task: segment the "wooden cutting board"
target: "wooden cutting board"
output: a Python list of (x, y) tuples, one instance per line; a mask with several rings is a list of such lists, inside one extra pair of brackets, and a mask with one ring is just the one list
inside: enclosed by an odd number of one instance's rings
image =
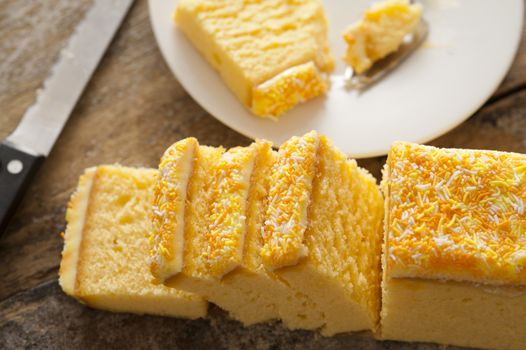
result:
[[(226, 314), (216, 307), (211, 307), (209, 316), (205, 319), (189, 320), (139, 315), (110, 313), (89, 308), (64, 295), (57, 282), (50, 282), (16, 295), (0, 303), (0, 346), (4, 348), (101, 349), (157, 349), (161, 348), (178, 349), (308, 349), (397, 350), (407, 349), (424, 350), (431, 350), (444, 348), (436, 345), (426, 344), (411, 344), (396, 342), (379, 342), (365, 335), (344, 335), (332, 337), (323, 337), (315, 332), (286, 330), (278, 322), (245, 327), (236, 321), (230, 320)], [(452, 350), (461, 348), (447, 347)]]

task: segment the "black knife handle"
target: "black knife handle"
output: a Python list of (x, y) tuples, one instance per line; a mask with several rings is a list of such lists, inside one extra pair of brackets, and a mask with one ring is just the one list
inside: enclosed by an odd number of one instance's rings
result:
[(29, 185), (31, 179), (32, 179), (44, 158), (43, 156), (35, 156), (22, 151), (4, 143), (0, 143), (0, 236), (3, 234), (9, 222)]

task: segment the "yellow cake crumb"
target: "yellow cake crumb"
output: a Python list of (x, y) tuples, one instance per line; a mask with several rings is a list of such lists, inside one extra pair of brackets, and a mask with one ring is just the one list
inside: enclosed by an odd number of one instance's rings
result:
[(397, 50), (402, 43), (405, 36), (413, 32), (420, 21), (422, 10), (421, 4), (410, 4), (409, 0), (388, 0), (382, 2), (376, 3), (369, 9), (365, 13), (362, 19), (345, 30), (343, 37), (348, 46), (344, 59), (346, 63), (350, 65), (356, 73), (361, 73), (367, 70), (378, 60)]
[(442, 278), (480, 282), (526, 284), (526, 216), (524, 204), (526, 197), (526, 156), (512, 153), (476, 150), (441, 149), (407, 143), (395, 143), (389, 155), (387, 176), (388, 208), (388, 267), (393, 277), (419, 277)]

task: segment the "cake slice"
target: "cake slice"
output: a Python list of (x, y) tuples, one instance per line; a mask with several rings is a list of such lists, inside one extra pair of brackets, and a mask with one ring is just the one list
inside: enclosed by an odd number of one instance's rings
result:
[(246, 148), (237, 147), (222, 153), (214, 153), (214, 157), (197, 163), (202, 170), (201, 174), (193, 174), (186, 215), (189, 225), (186, 226), (185, 240), (188, 248), (185, 252), (183, 272), (164, 282), (166, 285), (195, 292), (229, 312), (232, 317), (247, 325), (278, 318), (277, 311), (273, 306), (235, 286), (222, 283), (223, 277), (234, 270), (242, 260), (246, 229), (246, 215), (251, 176), (254, 168), (257, 154), (256, 146)]
[(382, 320), (382, 336), (387, 339), (410, 341), (422, 341), (490, 349), (524, 349), (526, 342), (526, 327), (523, 319), (526, 312), (526, 219), (524, 204), (526, 197), (526, 155), (493, 151), (444, 149), (399, 142), (394, 144), (389, 154), (383, 185), (386, 196), (386, 232), (385, 237)]
[(306, 294), (314, 303), (313, 307), (323, 314), (322, 333), (326, 335), (349, 331), (376, 330), (379, 315), (381, 226), (383, 215), (383, 199), (373, 177), (331, 145), (326, 137), (311, 132), (300, 138), (294, 137), (282, 145), (270, 181), (269, 205), (264, 226), (261, 254), (264, 266), (285, 281), (293, 290)]
[(362, 73), (369, 69), (373, 64), (399, 48), (403, 41), (405, 36), (414, 32), (421, 18), (422, 8), (421, 4), (410, 4), (410, 0), (386, 0), (372, 5), (372, 7), (365, 12), (363, 18), (350, 26), (344, 31), (343, 36), (348, 45), (346, 53), (344, 57), (345, 62), (352, 67), (355, 73)]
[(159, 167), (160, 171), (155, 183), (153, 201), (152, 229), (159, 234), (150, 236), (154, 241), (150, 243), (152, 250), (150, 260), (150, 267), (152, 274), (161, 281), (182, 271), (183, 262), (185, 216), (184, 216), (187, 199), (188, 185), (193, 169), (196, 155), (199, 145), (195, 138), (186, 138), (176, 143), (167, 149), (163, 156)]
[(234, 286), (249, 295), (260, 300), (274, 310), (277, 316), (288, 329), (316, 329), (320, 327), (323, 319), (321, 313), (313, 307), (313, 302), (303, 293), (296, 292), (290, 288), (274, 274), (268, 271), (263, 267), (260, 252), (263, 241), (261, 233), (269, 200), (268, 195), (272, 170), (276, 159), (276, 153), (271, 148), (271, 143), (260, 141), (254, 145), (258, 148), (256, 166), (253, 171), (248, 197), (245, 241), (241, 263), (237, 266), (236, 270), (223, 278), (223, 284)]
[(332, 71), (334, 64), (327, 38), (327, 22), (322, 4), (319, 0), (286, 1), (272, 0), (263, 1), (191, 0), (183, 0), (178, 3), (175, 15), (175, 22), (197, 49), (219, 73), (226, 84), (243, 104), (255, 114), (264, 117), (277, 117), (299, 103), (325, 93), (329, 84), (327, 74)]
[[(275, 153), (268, 142), (259, 141), (248, 147), (236, 147), (224, 153), (215, 153), (211, 159), (196, 163), (196, 167), (202, 168), (202, 177), (195, 175), (191, 177), (185, 217), (187, 217), (185, 253), (181, 273), (173, 273), (172, 278), (165, 278), (165, 284), (193, 292), (203, 296), (229, 312), (232, 317), (247, 325), (273, 319), (282, 319), (287, 327), (313, 329), (320, 326), (321, 314), (312, 315), (304, 307), (310, 303), (305, 296), (294, 293), (283, 283), (262, 268), (259, 253), (262, 239), (261, 230), (267, 203), (268, 180), (275, 158)], [(160, 173), (170, 173), (166, 166), (173, 167), (179, 164), (174, 157), (174, 153), (167, 151), (161, 162)], [(166, 215), (164, 218), (159, 217), (159, 221), (168, 222), (173, 221)], [(156, 192), (156, 198), (163, 198), (163, 190)], [(197, 217), (205, 218), (197, 228)]]
[[(224, 149), (201, 146), (197, 149), (197, 156), (194, 169), (189, 181), (187, 204), (183, 210), (185, 219), (183, 265), (181, 270), (164, 279), (164, 283), (168, 286), (195, 292), (229, 312), (232, 317), (248, 325), (277, 318), (277, 311), (272, 306), (257, 300), (240, 289), (221, 283), (222, 277), (233, 270), (240, 262), (244, 245), (245, 225), (249, 184), (257, 154), (256, 147), (247, 148), (237, 147), (224, 153)], [(165, 172), (166, 164), (170, 167), (177, 164), (169, 161), (172, 156), (168, 153), (161, 162), (161, 173)], [(163, 196), (165, 191), (164, 185), (155, 196)], [(154, 231), (154, 235), (160, 234)]]
[(150, 216), (153, 184), (158, 172), (153, 169), (128, 168), (117, 166), (100, 166), (89, 169), (81, 176), (78, 187), (69, 204), (66, 215), (67, 226), (60, 270), (59, 282), (65, 293), (92, 307), (113, 311), (154, 314), (193, 318), (205, 317), (208, 303), (200, 297), (193, 294), (166, 287), (154, 281), (148, 269), (148, 235), (151, 230)]

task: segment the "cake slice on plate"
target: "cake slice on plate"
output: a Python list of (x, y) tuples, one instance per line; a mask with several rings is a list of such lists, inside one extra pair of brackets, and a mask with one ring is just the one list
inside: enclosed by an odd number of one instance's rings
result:
[(328, 75), (334, 67), (334, 61), (330, 51), (327, 35), (327, 22), (322, 4), (319, 0), (286, 1), (274, 0), (259, 1), (195, 0), (183, 0), (178, 3), (175, 15), (175, 22), (197, 49), (219, 73), (226, 84), (243, 104), (256, 115), (266, 117), (277, 117), (299, 103), (323, 94), (328, 88)]
[(149, 256), (148, 236), (151, 230), (150, 209), (153, 192), (153, 184), (158, 172), (153, 169), (128, 168), (117, 166), (100, 166), (89, 169), (81, 176), (78, 187), (69, 204), (67, 211), (67, 226), (60, 270), (59, 282), (65, 293), (92, 307), (113, 311), (154, 314), (193, 318), (205, 317), (207, 309), (207, 302), (197, 295), (164, 286), (155, 281), (148, 270), (147, 260)]
[(512, 153), (476, 150), (443, 149), (400, 142), (394, 144), (389, 154), (383, 185), (386, 196), (386, 232), (385, 237), (382, 321), (382, 336), (387, 339), (434, 342), (481, 348), (524, 349), (526, 342), (526, 327), (523, 321), (526, 310), (526, 217), (524, 204), (526, 199), (526, 156)]
[(376, 330), (378, 321), (380, 290), (380, 260), (381, 230), (383, 214), (383, 199), (373, 177), (334, 147), (326, 137), (311, 132), (301, 137), (294, 137), (280, 147), (278, 159), (272, 172), (269, 201), (264, 228), (261, 254), (264, 266), (282, 279), (294, 290), (305, 294), (314, 303), (313, 307), (324, 315), (322, 333), (329, 335), (346, 331)]
[(388, 0), (373, 4), (371, 8), (366, 11), (362, 19), (348, 27), (343, 34), (344, 39), (348, 45), (344, 59), (353, 69), (355, 73), (362, 73), (369, 69), (373, 64), (399, 48), (403, 41), (405, 36), (414, 32), (421, 18), (422, 8), (421, 4), (410, 4), (410, 0)]

